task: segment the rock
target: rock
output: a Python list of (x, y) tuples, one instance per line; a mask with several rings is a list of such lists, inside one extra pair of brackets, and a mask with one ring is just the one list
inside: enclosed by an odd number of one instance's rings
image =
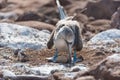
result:
[(86, 28), (84, 28), (93, 33), (97, 33), (96, 34), (103, 31), (107, 30), (111, 28), (110, 25), (110, 20), (102, 19), (98, 19), (100, 20), (91, 21), (90, 23), (86, 24)]
[(83, 33), (84, 36), (83, 36), (85, 40), (86, 41), (88, 41), (96, 34), (89, 31), (86, 31), (84, 27), (82, 34)]
[(93, 77), (97, 80), (119, 80), (120, 78), (120, 54), (114, 54), (110, 56), (109, 56), (105, 59), (92, 68), (88, 71), (82, 74), (78, 74), (76, 77), (76, 79), (77, 79), (82, 76), (83, 76), (83, 77), (88, 75), (95, 76)]
[(113, 50), (112, 48), (113, 52), (118, 53), (120, 53), (120, 46), (116, 46), (118, 47), (114, 47)]
[(17, 57), (18, 57), (18, 61), (25, 62), (29, 60), (28, 55), (25, 54), (25, 51), (19, 51)]
[(73, 72), (84, 71), (88, 71), (89, 68), (83, 64), (78, 64), (74, 66), (73, 66), (70, 71)]
[(96, 35), (91, 39), (90, 40), (88, 43), (89, 44), (102, 44), (100, 43), (104, 44), (106, 44), (110, 43), (108, 44), (118, 43), (114, 40), (116, 39), (120, 39), (120, 30), (116, 29), (110, 29), (105, 31), (104, 31), (100, 33), (99, 33)]
[[(34, 13), (35, 12), (36, 13), (36, 12), (39, 13), (38, 11), (41, 10), (42, 7), (47, 4), (50, 3), (51, 0), (47, 0), (48, 1), (40, 0), (39, 2), (38, 0), (34, 0), (34, 1), (27, 1), (25, 0), (26, 1), (8, 0), (8, 5), (7, 5), (7, 8), (4, 9), (4, 11), (8, 11), (9, 10), (9, 11), (12, 11), (12, 10), (22, 10), (24, 13), (27, 13), (27, 12), (33, 12)], [(48, 9), (45, 9), (48, 10)], [(41, 12), (40, 13), (41, 13)]]
[(75, 80), (97, 80), (92, 76), (83, 76), (85, 77), (81, 77)]
[(11, 66), (14, 68), (19, 69), (26, 68), (26, 67), (31, 65), (24, 63), (15, 63)]
[(2, 79), (5, 80), (3, 79), (7, 80), (52, 80), (54, 79), (50, 76), (51, 77), (46, 76), (42, 76), (32, 75), (18, 75), (14, 76), (11, 76), (7, 78)]
[(14, 21), (18, 18), (18, 15), (16, 13), (12, 12), (0, 12), (0, 20), (5, 21), (11, 20)]
[(106, 54), (102, 51), (98, 51), (93, 55), (96, 56), (104, 55)]
[(82, 23), (86, 24), (88, 21), (89, 20), (87, 16), (83, 14), (80, 14), (80, 13), (76, 15), (76, 19)]
[(109, 29), (111, 28), (110, 24), (110, 20), (102, 19), (98, 19), (100, 20), (91, 21), (84, 25), (82, 32), (83, 36), (84, 34), (84, 38), (87, 42), (88, 41), (96, 34)]
[(25, 62), (29, 60), (28, 56), (25, 52), (25, 51), (20, 49), (16, 49), (15, 51), (14, 49), (14, 53), (13, 56), (16, 57), (17, 57), (18, 61)]
[[(96, 19), (110, 19), (113, 13), (116, 11), (117, 7), (119, 7), (120, 3), (120, 1), (117, 1), (118, 3), (116, 6), (116, 0), (98, 0), (96, 1), (92, 1), (88, 2), (87, 6), (86, 4), (87, 11), (86, 9), (85, 14), (89, 15), (87, 16), (92, 16)], [(107, 5), (106, 6), (106, 4), (107, 4)], [(119, 4), (119, 5), (118, 6), (118, 4)]]
[(61, 70), (65, 69), (65, 66), (57, 64), (46, 64), (44, 65), (40, 65), (39, 67), (35, 67), (29, 68), (31, 67), (25, 67), (25, 69), (26, 73), (33, 74), (34, 74), (41, 75), (39, 74), (44, 75), (49, 75), (53, 72), (51, 71), (57, 71), (57, 72)]
[(68, 61), (68, 57), (64, 56), (58, 56), (57, 60), (55, 61), (58, 63), (67, 63)]
[(1, 69), (0, 72), (0, 79), (3, 78), (3, 74)]
[[(88, 68), (85, 66), (81, 64), (82, 65), (77, 65), (76, 67), (76, 65), (70, 68), (69, 67), (69, 71), (68, 68), (67, 67), (65, 68), (67, 72), (64, 72), (61, 71), (53, 73), (53, 76), (55, 80), (73, 80), (73, 79), (77, 74), (79, 71), (88, 71)], [(72, 71), (76, 69), (80, 69), (77, 71)], [(68, 71), (67, 71), (67, 70), (68, 70)]]
[(64, 73), (60, 72), (56, 72), (53, 74), (53, 78), (56, 80), (61, 80), (61, 77), (65, 76), (64, 75)]
[(119, 6), (116, 12), (115, 11), (111, 18), (111, 27), (114, 28), (120, 29), (120, 8)]
[[(88, 0), (84, 1), (79, 0), (81, 1), (75, 0), (77, 1), (70, 1), (72, 2), (69, 6), (68, 4), (66, 11), (67, 9), (68, 14), (73, 15), (74, 13), (78, 15), (80, 14), (81, 16), (81, 12), (82, 13), (86, 10), (85, 8), (86, 4), (87, 6)], [(66, 7), (65, 6), (65, 8), (66, 8)]]
[(4, 23), (0, 23), (0, 31), (1, 33), (0, 38), (1, 36), (0, 41), (0, 45), (4, 46), (5, 47), (10, 47), (14, 49), (23, 49), (24, 51), (25, 47), (27, 50), (27, 48), (34, 49), (41, 49), (46, 47), (46, 43), (50, 35), (50, 33), (48, 33), (49, 31), (46, 33), (46, 31), (41, 30), (43, 31), (41, 31), (31, 28), (25, 26), (15, 25), (17, 24)]
[(55, 27), (52, 25), (46, 23), (35, 21), (22, 21), (20, 22), (16, 22), (16, 24), (23, 25), (23, 26), (27, 26), (40, 30), (49, 30), (51, 33), (52, 31)]
[(19, 52), (21, 51), (21, 49), (17, 49), (15, 50), (14, 51), (14, 56), (17, 57)]
[(72, 71), (72, 72), (76, 72), (80, 71), (80, 69), (76, 67), (77, 68), (73, 68)]
[(25, 12), (25, 13), (19, 16), (16, 21), (24, 21), (33, 20), (37, 20), (41, 18), (37, 13), (33, 12)]
[(99, 64), (98, 65), (96, 68), (95, 72), (99, 71), (98, 75), (96, 72), (94, 75), (96, 78), (100, 78), (106, 80), (119, 80), (120, 78), (120, 69), (119, 71), (120, 67), (120, 63), (119, 58), (120, 60), (120, 54), (114, 54), (110, 56), (109, 56)]
[[(0, 68), (4, 67), (5, 65), (7, 67), (8, 64), (9, 66), (10, 60), (5, 59), (9, 56), (11, 55), (9, 55), (5, 57), (5, 55), (8, 55), (4, 53), (3, 52), (4, 56), (0, 55), (3, 57), (4, 57), (4, 59), (0, 59)], [(8, 59), (9, 59), (9, 58), (8, 57)]]
[(3, 74), (3, 77), (6, 78), (13, 76), (16, 76), (14, 73), (8, 70), (2, 70)]
[(73, 77), (73, 74), (66, 74), (62, 72), (56, 72), (53, 74), (53, 78), (56, 80), (74, 80), (70, 77), (67, 76), (70, 75), (68, 76), (72, 75)]
[[(42, 7), (40, 11), (42, 14), (39, 14), (41, 17), (40, 21), (45, 22), (53, 25), (56, 25), (57, 21), (58, 21), (58, 19), (59, 19), (57, 15), (59, 14), (56, 11), (53, 7), (47, 7), (45, 8), (44, 6), (43, 8)], [(47, 11), (46, 8), (49, 8)], [(51, 2), (50, 4), (53, 3)], [(55, 6), (54, 6), (55, 7)], [(44, 14), (44, 15), (43, 14)]]
[(28, 74), (40, 75), (41, 73), (39, 67), (35, 67), (31, 68), (26, 66), (27, 67), (24, 67), (25, 72)]
[(70, 5), (71, 3), (71, 1), (69, 0), (64, 0), (66, 1), (60, 0), (61, 5), (66, 6), (66, 5)]
[(7, 1), (9, 0), (0, 0), (0, 9), (5, 8), (7, 5)]

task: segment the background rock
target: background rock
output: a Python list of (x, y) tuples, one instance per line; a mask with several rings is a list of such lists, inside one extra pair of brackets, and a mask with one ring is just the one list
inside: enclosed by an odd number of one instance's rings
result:
[(9, 0), (0, 0), (0, 9), (1, 9), (7, 6), (7, 1)]
[(108, 80), (119, 80), (120, 78), (120, 74), (119, 76), (120, 73), (119, 68), (120, 70), (119, 64), (120, 66), (120, 60), (119, 62), (120, 56), (120, 54), (114, 54), (110, 56), (109, 56), (101, 62), (99, 63), (97, 63), (99, 64), (95, 66), (90, 70), (89, 71), (82, 74), (77, 75), (76, 77), (77, 79), (79, 75), (79, 77), (82, 76), (90, 75), (95, 77), (95, 79)]
[(17, 21), (24, 21), (35, 20), (39, 20), (41, 18), (37, 13), (33, 12), (25, 12), (25, 13), (19, 16), (16, 20)]
[(95, 33), (96, 34), (109, 29), (111, 28), (110, 24), (110, 20), (102, 19), (98, 20), (92, 21), (91, 22), (84, 24), (84, 26), (82, 30), (82, 34), (85, 36), (83, 36), (86, 41), (89, 41), (94, 35), (95, 37)]
[(23, 26), (27, 26), (40, 30), (49, 30), (51, 33), (52, 31), (55, 27), (55, 26), (42, 22), (34, 21), (19, 21), (21, 22), (16, 22), (16, 24), (23, 25)]
[(85, 77), (81, 77), (75, 80), (97, 80), (92, 76), (83, 76)]
[(8, 70), (2, 70), (3, 73), (3, 77), (7, 79), (8, 77), (12, 76), (16, 76), (14, 73)]
[(92, 44), (97, 44), (104, 43), (102, 44), (106, 43), (104, 44), (109, 43), (115, 43), (116, 42), (115, 39), (120, 39), (120, 30), (116, 29), (111, 29), (109, 30), (104, 31), (100, 33), (99, 33), (92, 38), (88, 43), (89, 45), (89, 43)]
[(49, 30), (47, 34), (47, 31), (39, 31), (35, 29), (27, 27), (14, 24), (2, 23), (0, 23), (0, 33), (1, 31), (0, 38), (1, 36), (0, 41), (0, 45), (13, 48), (14, 49), (18, 48), (21, 49), (29, 48), (34, 49), (41, 49), (46, 47), (46, 43), (48, 39), (48, 38), (50, 35)]
[[(116, 5), (115, 2), (117, 1), (113, 0), (100, 0), (96, 1), (92, 1), (88, 2), (88, 4), (86, 6), (87, 10), (84, 12), (89, 16), (91, 16), (95, 18), (96, 19), (110, 19), (113, 13), (116, 11), (117, 7), (119, 7), (120, 4), (120, 1), (117, 2), (119, 5)], [(107, 5), (106, 6), (106, 4), (107, 4)]]

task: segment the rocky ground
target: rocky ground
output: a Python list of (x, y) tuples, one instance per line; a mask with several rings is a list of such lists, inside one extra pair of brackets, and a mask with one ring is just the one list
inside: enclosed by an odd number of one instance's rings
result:
[[(56, 64), (48, 61), (48, 58), (52, 57), (55, 51), (55, 49), (47, 49), (46, 44), (47, 41), (50, 35), (50, 34), (55, 27), (55, 25), (59, 19), (59, 16), (57, 8), (55, 2), (55, 0), (0, 0), (0, 80), (120, 80), (120, 30), (118, 29), (119, 25), (116, 27), (117, 26), (112, 26), (111, 23), (117, 24), (112, 21), (116, 19), (111, 20), (111, 17), (120, 5), (120, 1), (118, 0), (60, 0), (61, 4), (62, 5), (63, 5), (66, 11), (70, 16), (76, 14), (76, 15), (75, 19), (80, 23), (82, 31), (81, 33), (84, 44), (84, 46), (82, 50), (77, 52), (77, 56), (81, 59), (81, 62), (76, 63), (76, 65), (69, 67), (67, 66), (68, 62), (68, 57), (66, 56), (68, 55), (63, 52), (59, 53), (59, 56)], [(81, 12), (83, 9), (87, 8), (85, 11)]]

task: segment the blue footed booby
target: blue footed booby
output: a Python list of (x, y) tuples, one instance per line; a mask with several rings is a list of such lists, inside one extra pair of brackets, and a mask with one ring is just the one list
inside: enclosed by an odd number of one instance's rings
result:
[[(60, 5), (59, 0), (56, 0), (56, 1), (58, 8), (60, 16), (60, 19), (56, 25), (56, 29), (54, 30), (53, 31), (50, 37), (50, 38), (47, 43), (47, 46), (50, 50), (54, 44), (55, 45), (56, 51), (53, 57), (52, 61), (55, 62), (56, 62), (58, 56), (58, 52), (62, 51), (66, 51), (69, 55), (69, 61), (70, 65), (73, 64), (75, 64), (77, 61), (76, 51), (80, 51), (83, 47), (82, 39), (80, 33), (81, 35), (80, 31), (81, 32), (79, 23), (75, 20), (73, 20), (73, 17), (68, 17), (65, 12), (62, 6)], [(72, 50), (74, 50), (73, 59), (72, 61)]]

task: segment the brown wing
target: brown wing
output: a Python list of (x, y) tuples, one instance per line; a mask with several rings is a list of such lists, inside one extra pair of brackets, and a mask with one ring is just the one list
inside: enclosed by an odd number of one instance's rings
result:
[(48, 50), (49, 49), (51, 49), (52, 48), (54, 44), (53, 40), (55, 29), (51, 34), (51, 35), (47, 43)]
[(51, 49), (52, 48), (54, 44), (54, 39), (53, 41), (55, 30), (56, 32), (59, 31), (60, 28), (64, 26), (63, 24), (61, 25), (60, 23), (56, 23), (58, 24), (55, 26), (57, 26), (53, 31), (51, 34), (51, 35), (47, 43), (48, 50), (49, 49)]
[(76, 25), (75, 28), (75, 35), (74, 48), (78, 51), (80, 51), (83, 47), (83, 45), (82, 38), (81, 38), (79, 26)]

